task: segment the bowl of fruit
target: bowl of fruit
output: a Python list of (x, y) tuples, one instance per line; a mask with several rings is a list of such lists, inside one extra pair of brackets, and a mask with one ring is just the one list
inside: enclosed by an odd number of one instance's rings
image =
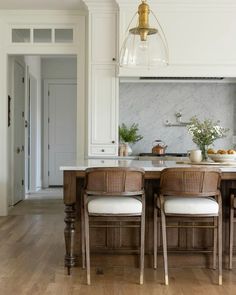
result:
[(208, 149), (207, 153), (209, 158), (213, 160), (215, 162), (232, 162), (236, 161), (236, 151), (232, 149), (227, 150), (223, 149), (216, 150), (212, 149)]

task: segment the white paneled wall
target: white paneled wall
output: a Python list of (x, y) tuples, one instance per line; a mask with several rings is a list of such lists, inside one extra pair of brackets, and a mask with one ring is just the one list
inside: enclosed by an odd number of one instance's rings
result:
[(77, 75), (77, 61), (76, 57), (48, 57), (46, 58), (42, 58), (42, 79), (76, 79)]

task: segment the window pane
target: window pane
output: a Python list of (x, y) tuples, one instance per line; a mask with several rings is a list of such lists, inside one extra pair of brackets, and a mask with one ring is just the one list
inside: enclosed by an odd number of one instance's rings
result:
[(12, 42), (17, 43), (23, 43), (21, 42), (25, 43), (30, 42), (30, 29), (12, 29)]
[(34, 29), (34, 42), (37, 43), (48, 43), (52, 42), (52, 30), (50, 29)]
[(55, 42), (60, 43), (69, 43), (73, 42), (73, 29), (55, 29)]

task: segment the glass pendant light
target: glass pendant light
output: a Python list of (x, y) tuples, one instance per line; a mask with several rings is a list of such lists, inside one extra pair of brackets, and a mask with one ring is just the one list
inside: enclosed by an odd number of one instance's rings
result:
[[(146, 0), (142, 0), (142, 3), (139, 5), (138, 10), (133, 17), (127, 30), (128, 35), (125, 39), (123, 44), (121, 48), (120, 57), (120, 66), (125, 67), (145, 67), (149, 68), (162, 65), (168, 65), (168, 46), (166, 38), (163, 30), (155, 15), (150, 9), (148, 4)], [(156, 28), (150, 27), (149, 22), (149, 17), (150, 11), (156, 23)], [(130, 28), (131, 24), (133, 20), (138, 14), (138, 19), (137, 26), (133, 28)]]

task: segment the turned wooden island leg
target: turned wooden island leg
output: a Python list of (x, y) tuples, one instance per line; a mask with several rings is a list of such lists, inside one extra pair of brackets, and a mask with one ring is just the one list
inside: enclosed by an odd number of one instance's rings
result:
[(66, 250), (65, 257), (65, 267), (67, 268), (68, 274), (69, 276), (70, 274), (71, 268), (76, 265), (77, 259), (77, 258), (75, 254), (75, 238), (76, 230), (75, 232), (76, 212), (76, 175), (75, 171), (64, 171), (64, 182), (63, 191), (64, 195), (65, 213), (65, 231), (64, 229), (65, 245)]
[(66, 225), (65, 228), (64, 232), (65, 242), (66, 251), (65, 258), (65, 267), (67, 267), (68, 275), (70, 275), (70, 268), (74, 266), (76, 261), (76, 257), (74, 252), (75, 232), (75, 221), (76, 215), (75, 206), (74, 204), (72, 205), (66, 205), (65, 209), (65, 213), (66, 215), (64, 220)]

